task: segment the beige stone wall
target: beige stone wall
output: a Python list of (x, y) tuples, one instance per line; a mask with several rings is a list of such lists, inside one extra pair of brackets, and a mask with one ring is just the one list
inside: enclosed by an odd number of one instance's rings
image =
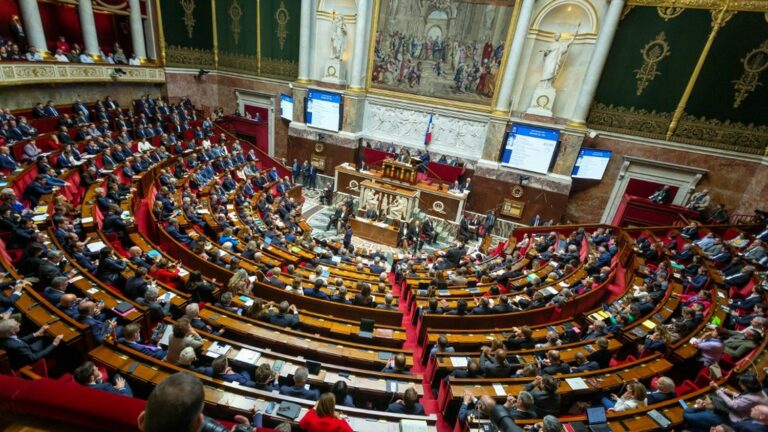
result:
[(564, 218), (579, 223), (589, 223), (599, 221), (615, 184), (622, 162), (622, 156), (626, 155), (700, 168), (708, 170), (708, 174), (699, 182), (700, 188), (708, 188), (711, 192), (713, 203), (723, 202), (731, 214), (751, 214), (755, 208), (766, 208), (768, 195), (768, 168), (758, 162), (745, 161), (713, 155), (628, 142), (617, 138), (599, 137), (593, 139), (585, 138), (583, 144), (584, 148), (599, 148), (613, 151), (613, 156), (607, 168), (602, 181), (574, 180), (572, 190), (567, 205)]

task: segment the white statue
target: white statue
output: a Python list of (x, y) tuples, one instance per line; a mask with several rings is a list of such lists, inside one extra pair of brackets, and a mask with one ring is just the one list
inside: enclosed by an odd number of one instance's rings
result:
[(541, 77), (540, 80), (540, 86), (546, 88), (551, 88), (554, 81), (560, 72), (566, 55), (570, 47), (575, 40), (578, 33), (578, 26), (577, 31), (569, 41), (561, 41), (561, 33), (555, 34), (555, 41), (550, 44), (546, 49), (542, 50), (544, 57)]
[(395, 198), (395, 202), (390, 205), (389, 210), (389, 215), (392, 219), (397, 220), (402, 220), (404, 216), (406, 210), (407, 204), (406, 200), (402, 197), (399, 196)]
[(332, 52), (331, 59), (340, 59), (343, 53), (347, 31), (343, 16), (341, 15), (336, 15), (334, 11), (334, 17), (332, 22), (334, 27), (333, 33), (331, 38), (332, 44)]

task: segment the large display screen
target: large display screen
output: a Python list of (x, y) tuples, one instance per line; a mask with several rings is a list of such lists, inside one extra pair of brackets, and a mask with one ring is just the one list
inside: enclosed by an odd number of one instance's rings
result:
[(341, 105), (342, 97), (340, 94), (314, 90), (309, 90), (306, 105), (306, 122), (308, 126), (337, 132), (340, 130), (341, 114)]
[(293, 119), (293, 101), (294, 103), (293, 97), (288, 95), (282, 94), (280, 96), (280, 116), (285, 119), (292, 121)]
[(502, 155), (501, 164), (510, 167), (523, 170), (546, 174), (549, 170), (559, 137), (559, 131), (535, 126), (514, 124), (509, 132)]
[(572, 176), (574, 178), (601, 180), (603, 176), (612, 154), (611, 150), (586, 149), (582, 148), (580, 151), (573, 169)]

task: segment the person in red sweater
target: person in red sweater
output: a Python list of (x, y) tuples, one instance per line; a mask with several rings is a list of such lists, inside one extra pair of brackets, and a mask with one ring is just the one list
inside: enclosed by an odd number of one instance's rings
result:
[(353, 430), (349, 425), (346, 420), (342, 418), (340, 413), (335, 410), (336, 399), (333, 393), (328, 392), (321, 395), (314, 408), (309, 410), (299, 422), (299, 427), (307, 432), (353, 432)]

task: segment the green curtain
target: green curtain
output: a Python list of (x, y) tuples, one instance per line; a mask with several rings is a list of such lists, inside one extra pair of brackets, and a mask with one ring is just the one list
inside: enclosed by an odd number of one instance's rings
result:
[(750, 68), (757, 69), (761, 64), (764, 70), (768, 64), (768, 26), (765, 13), (737, 12), (719, 31), (704, 65), (686, 108), (686, 113), (696, 116), (723, 121), (740, 122), (747, 124), (768, 125), (767, 105), (768, 97), (768, 69), (754, 76), (757, 80), (753, 91), (745, 91), (736, 107), (737, 82), (747, 83), (752, 82), (752, 76), (745, 76), (745, 66), (742, 61), (752, 50), (763, 50), (754, 54), (749, 58)]
[[(620, 22), (596, 96), (595, 101), (607, 105), (669, 113), (674, 110), (682, 95), (711, 29), (711, 18), (708, 10), (686, 9), (678, 16), (664, 19), (655, 7), (634, 7)], [(645, 58), (653, 59), (664, 54), (665, 49), (668, 54), (655, 63), (655, 70), (657, 74), (650, 80), (652, 62), (646, 62)], [(645, 87), (638, 93), (643, 80), (637, 76), (645, 64), (649, 78), (645, 82)], [(647, 45), (662, 36), (665, 43), (657, 42)]]
[[(172, 66), (212, 67), (214, 63), (213, 58), (213, 37), (212, 6), (210, 0), (166, 0), (160, 2), (162, 14), (162, 22), (166, 44), (167, 63)], [(191, 6), (191, 15), (188, 15), (184, 5)]]
[(260, 12), (260, 29), (261, 43), (260, 75), (276, 77), (286, 79), (295, 79), (298, 74), (299, 43), (301, 4), (300, 0), (259, 0)]
[(219, 68), (223, 70), (231, 70), (251, 74), (257, 74), (257, 0), (216, 0), (216, 13), (219, 57)]

